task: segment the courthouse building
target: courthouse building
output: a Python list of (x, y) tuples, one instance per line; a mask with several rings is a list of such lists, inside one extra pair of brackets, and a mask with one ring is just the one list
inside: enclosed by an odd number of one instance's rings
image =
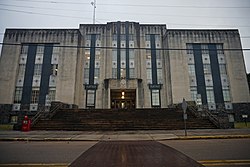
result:
[(218, 106), (222, 106), (226, 109), (232, 109), (234, 103), (249, 103), (250, 100), (240, 36), (237, 29), (205, 29), (167, 29), (165, 24), (142, 24), (135, 22), (118, 22), (103, 24), (80, 24), (79, 29), (6, 29), (0, 61), (0, 105), (11, 105), (11, 112), (17, 113), (24, 108), (36, 112), (39, 106), (43, 106), (52, 101), (58, 101), (69, 104), (74, 104), (81, 108), (112, 108), (116, 109), (123, 108), (165, 108), (171, 105), (181, 103), (184, 97), (187, 101), (198, 101), (211, 110), (215, 110)]

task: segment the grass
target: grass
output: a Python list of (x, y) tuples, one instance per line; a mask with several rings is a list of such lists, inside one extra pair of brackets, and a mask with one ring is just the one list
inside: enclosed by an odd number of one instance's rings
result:
[(7, 124), (0, 124), (0, 131), (7, 130), (13, 130), (13, 125)]
[(246, 122), (235, 122), (234, 124), (235, 128), (240, 128), (238, 129), (245, 128), (250, 128), (250, 122), (247, 122), (247, 127), (245, 123)]

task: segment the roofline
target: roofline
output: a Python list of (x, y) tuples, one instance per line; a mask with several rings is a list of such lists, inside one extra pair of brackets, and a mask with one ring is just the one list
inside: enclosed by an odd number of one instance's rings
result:
[(199, 28), (195, 29), (186, 29), (182, 28), (184, 29), (167, 29), (167, 31), (239, 31), (239, 30), (234, 28), (230, 29), (232, 28), (224, 29), (226, 28), (221, 29), (217, 28), (219, 29), (215, 28), (217, 29), (212, 28), (214, 29), (197, 29)]
[(24, 28), (7, 28), (4, 30), (8, 31), (6, 30), (11, 31), (30, 31), (28, 30), (35, 31), (39, 31), (44, 30), (49, 31), (47, 30), (55, 31), (59, 31), (74, 30), (80, 30), (76, 28), (73, 29), (69, 28), (68, 29), (62, 28), (63, 29), (55, 28), (57, 29), (49, 28), (26, 28), (28, 29)]

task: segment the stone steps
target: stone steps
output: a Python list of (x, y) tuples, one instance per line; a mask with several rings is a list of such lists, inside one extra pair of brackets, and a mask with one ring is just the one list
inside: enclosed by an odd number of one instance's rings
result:
[[(154, 130), (165, 130), (184, 129), (183, 113), (179, 110), (169, 109), (138, 109), (131, 111), (114, 111), (109, 109), (105, 110), (97, 109), (93, 110), (73, 109), (62, 110), (58, 111), (54, 117), (50, 120), (41, 120), (32, 128), (35, 130)], [(190, 129), (205, 129), (216, 128), (209, 120), (199, 118), (195, 118), (192, 114), (188, 113), (187, 128)]]

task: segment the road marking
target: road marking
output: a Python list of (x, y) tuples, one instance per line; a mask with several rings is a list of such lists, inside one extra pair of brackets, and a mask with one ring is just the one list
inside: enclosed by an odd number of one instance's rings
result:
[(67, 167), (71, 164), (65, 163), (19, 163), (21, 164), (15, 163), (17, 164), (0, 164), (0, 167), (51, 167), (49, 166), (54, 167)]
[(202, 161), (197, 161), (200, 163), (205, 166), (218, 166), (233, 165), (250, 165), (250, 160), (200, 160)]

